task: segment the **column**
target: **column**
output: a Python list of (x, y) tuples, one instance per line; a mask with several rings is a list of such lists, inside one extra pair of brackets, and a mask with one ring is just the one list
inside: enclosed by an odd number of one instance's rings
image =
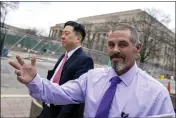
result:
[(51, 37), (51, 34), (52, 30), (50, 28), (49, 36), (47, 37)]

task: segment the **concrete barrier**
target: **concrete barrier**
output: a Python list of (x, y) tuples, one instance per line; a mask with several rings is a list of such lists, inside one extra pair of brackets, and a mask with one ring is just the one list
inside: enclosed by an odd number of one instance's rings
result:
[(29, 117), (31, 118), (35, 118), (40, 115), (41, 112), (43, 108), (42, 106), (42, 102), (38, 100), (34, 99), (32, 99), (31, 106), (30, 113)]

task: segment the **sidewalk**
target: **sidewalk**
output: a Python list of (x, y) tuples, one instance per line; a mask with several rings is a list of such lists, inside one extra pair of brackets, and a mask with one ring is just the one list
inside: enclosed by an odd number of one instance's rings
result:
[(1, 118), (26, 118), (24, 117), (29, 118), (31, 103), (32, 98), (27, 96), (24, 97), (12, 96), (7, 97), (9, 96), (1, 96)]

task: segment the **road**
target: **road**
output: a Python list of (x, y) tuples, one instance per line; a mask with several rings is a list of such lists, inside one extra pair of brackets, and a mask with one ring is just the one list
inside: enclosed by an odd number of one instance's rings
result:
[[(14, 68), (9, 65), (8, 62), (10, 60), (16, 60), (13, 58), (2, 58), (1, 61), (1, 94), (28, 94), (27, 89), (24, 85), (19, 83), (16, 78), (16, 74), (14, 72)], [(55, 63), (41, 61), (37, 61), (37, 70), (39, 74), (43, 77), (46, 77), (47, 73), (48, 70), (53, 68), (54, 64)], [(25, 61), (27, 62), (31, 62), (30, 61), (26, 59)]]

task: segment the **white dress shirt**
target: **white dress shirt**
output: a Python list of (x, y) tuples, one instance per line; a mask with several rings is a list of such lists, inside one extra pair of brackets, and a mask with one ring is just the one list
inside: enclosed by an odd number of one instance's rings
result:
[[(50, 80), (52, 83), (53, 81), (53, 80), (61, 65), (63, 61), (63, 58), (57, 67), (51, 79)], [(76, 48), (67, 53), (66, 51), (66, 53), (68, 56), (67, 60), (71, 57), (74, 52), (82, 46), (80, 46)]]

